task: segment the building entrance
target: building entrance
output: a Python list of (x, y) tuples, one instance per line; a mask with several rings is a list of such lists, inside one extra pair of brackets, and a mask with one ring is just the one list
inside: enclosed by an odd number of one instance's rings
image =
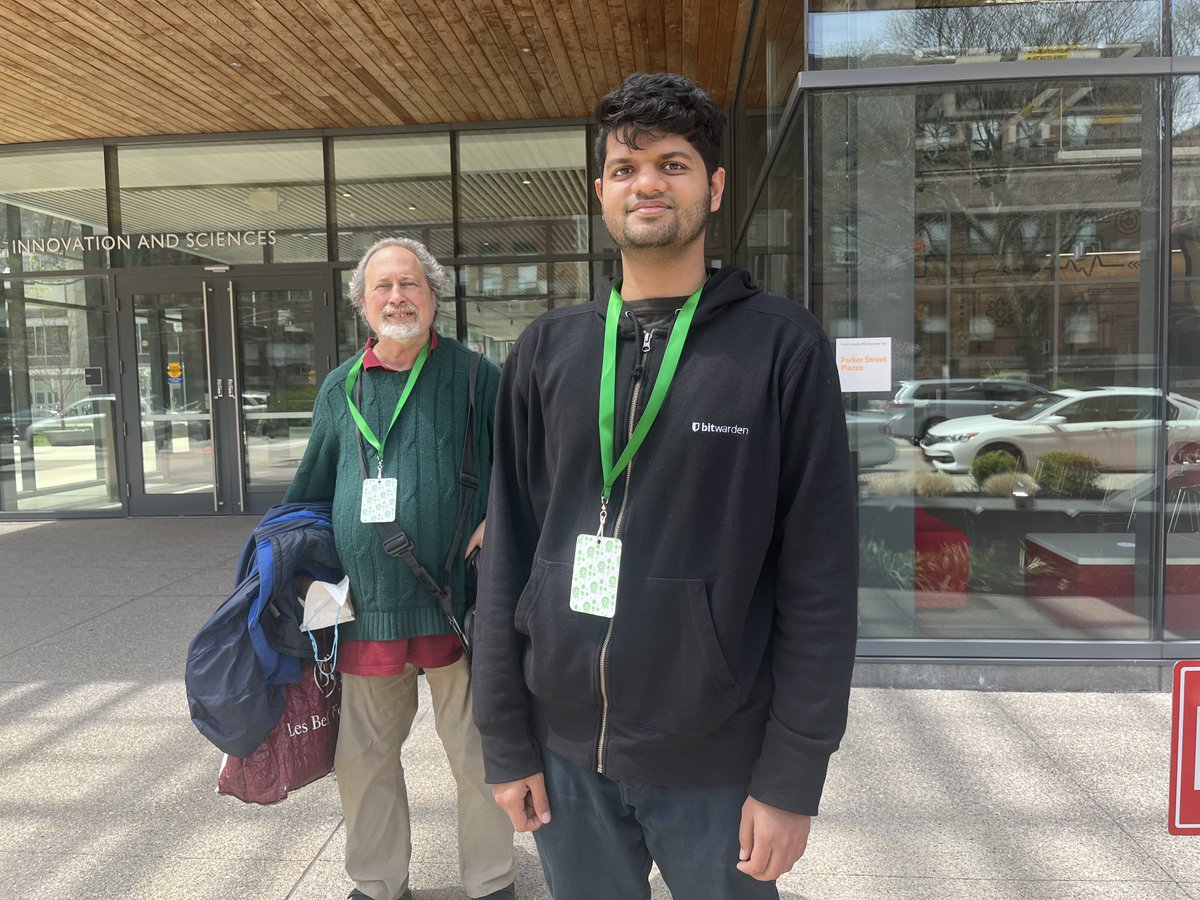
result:
[(307, 446), (316, 389), (335, 361), (335, 332), (326, 273), (288, 271), (247, 275), (204, 273), (203, 277), (119, 275), (116, 283), (119, 354), (120, 439), (126, 462), (126, 499), (129, 515), (259, 514), (281, 499)]

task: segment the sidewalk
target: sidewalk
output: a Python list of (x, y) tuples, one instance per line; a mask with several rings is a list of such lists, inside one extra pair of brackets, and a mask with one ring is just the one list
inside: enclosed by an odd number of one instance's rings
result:
[[(94, 900), (113, 898), (337, 900), (351, 889), (342, 869), (344, 835), (335, 784), (327, 778), (273, 807), (251, 807), (214, 792), (219, 753), (198, 734), (188, 717), (181, 675), (187, 643), (231, 588), (233, 567), (253, 520), (204, 518), (0, 523), (0, 898)], [(809, 853), (780, 884), (782, 896), (796, 900), (1043, 898), (1200, 898), (1200, 839), (1166, 834), (1170, 698), (1167, 694), (990, 693), (914, 690), (855, 689), (847, 738), (834, 761)], [(459, 900), (452, 782), (424, 704), (406, 751), (414, 826), (412, 885), (417, 900)], [(518, 836), (519, 897), (548, 898), (530, 836)], [(655, 897), (670, 896), (656, 880)]]

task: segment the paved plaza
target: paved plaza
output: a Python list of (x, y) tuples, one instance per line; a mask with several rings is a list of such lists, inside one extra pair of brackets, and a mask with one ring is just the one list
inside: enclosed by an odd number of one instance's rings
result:
[[(330, 777), (271, 807), (249, 806), (214, 792), (220, 753), (201, 737), (188, 718), (182, 678), (187, 642), (229, 591), (237, 555), (254, 522), (240, 517), (0, 522), (0, 898), (91, 900), (114, 898), (336, 900), (351, 888), (342, 870), (344, 833), (335, 784)], [(1166, 831), (1170, 698), (1164, 693), (1035, 693), (855, 688), (846, 742), (836, 756), (807, 857), (780, 884), (784, 898), (819, 900), (1026, 898), (1200, 899), (1200, 838), (1172, 837)], [(452, 783), (425, 703), (406, 751), (415, 828), (411, 885), (417, 900), (459, 900)], [(517, 840), (520, 897), (547, 898), (531, 838)], [(655, 897), (670, 896), (656, 877)]]

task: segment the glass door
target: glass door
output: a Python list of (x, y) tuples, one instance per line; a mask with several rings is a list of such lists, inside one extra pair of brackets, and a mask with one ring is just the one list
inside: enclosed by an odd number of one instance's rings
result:
[(126, 494), (131, 515), (223, 514), (260, 513), (281, 499), (306, 448), (316, 388), (333, 363), (332, 313), (322, 273), (238, 276), (214, 275), (192, 281), (155, 276), (120, 279), (118, 311), (122, 334), (122, 430), (127, 460)]

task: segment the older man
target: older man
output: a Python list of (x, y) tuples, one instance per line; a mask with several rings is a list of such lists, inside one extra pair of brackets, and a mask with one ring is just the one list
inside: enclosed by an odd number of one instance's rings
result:
[(401, 751), (417, 709), (417, 674), (424, 669), (432, 695), (435, 724), (457, 783), (460, 871), (469, 897), (514, 898), (511, 822), (495, 805), (484, 779), (479, 735), (471, 719), (469, 668), (445, 611), (403, 561), (386, 554), (375, 521), (394, 521), (414, 542), (413, 554), (427, 572), (441, 574), (455, 535), (459, 500), (459, 467), (465, 439), (474, 441), (480, 486), (468, 522), (473, 532), (453, 565), (450, 586), (458, 618), (464, 613), (466, 572), (463, 558), (482, 545), (498, 368), (485, 360), (478, 370), (474, 434), (466, 435), (471, 352), (457, 341), (439, 335), (433, 327), (447, 276), (423, 244), (403, 238), (380, 240), (361, 259), (350, 283), (351, 299), (374, 334), (361, 353), (331, 372), (315, 401), (312, 436), (286, 501), (332, 501), (335, 543), (351, 585), (356, 620), (342, 627), (337, 667), (343, 676), (342, 713), (334, 766), (346, 820), (346, 870), (356, 885), (349, 897), (391, 900), (409, 897), (410, 823)]

